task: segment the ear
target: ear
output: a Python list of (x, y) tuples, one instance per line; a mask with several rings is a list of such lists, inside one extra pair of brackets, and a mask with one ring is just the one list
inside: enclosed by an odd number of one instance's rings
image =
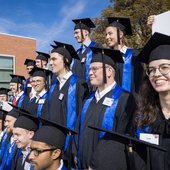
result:
[(31, 140), (34, 135), (34, 131), (29, 131), (29, 137)]
[(58, 159), (58, 158), (61, 154), (61, 150), (59, 149), (57, 149), (53, 151), (52, 156), (53, 161), (54, 160)]
[(120, 40), (123, 36), (123, 32), (121, 30), (119, 34), (120, 34)]
[(107, 70), (107, 76), (110, 78), (112, 76), (113, 68), (111, 67), (110, 66)]
[(65, 59), (68, 64), (68, 58), (65, 58)]

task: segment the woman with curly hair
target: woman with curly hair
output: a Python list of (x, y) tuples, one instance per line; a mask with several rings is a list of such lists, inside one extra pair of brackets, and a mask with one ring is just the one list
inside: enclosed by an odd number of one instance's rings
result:
[(135, 121), (137, 137), (141, 140), (143, 133), (147, 133), (148, 136), (147, 139), (151, 137), (154, 133), (154, 137), (157, 144), (167, 149), (168, 152), (164, 152), (149, 148), (148, 155), (147, 159), (148, 159), (150, 169), (159, 170), (170, 170), (170, 37), (159, 33), (155, 33), (151, 38), (138, 56), (137, 60), (148, 64), (148, 67), (143, 75), (142, 84), (140, 88), (137, 103), (137, 112), (135, 115), (134, 121)]

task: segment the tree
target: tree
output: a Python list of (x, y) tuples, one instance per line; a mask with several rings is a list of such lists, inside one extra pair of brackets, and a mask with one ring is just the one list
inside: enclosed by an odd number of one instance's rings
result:
[(105, 31), (108, 24), (107, 17), (113, 16), (114, 17), (123, 17), (130, 18), (131, 22), (133, 35), (131, 36), (126, 36), (130, 45), (130, 47), (134, 48), (140, 51), (146, 43), (151, 36), (151, 31), (147, 26), (147, 20), (148, 16), (153, 15), (157, 15), (166, 11), (170, 10), (170, 1), (168, 0), (110, 0), (111, 4), (101, 11), (101, 16), (99, 17), (94, 18), (94, 22), (97, 28), (93, 29), (91, 37), (93, 41), (99, 42), (99, 43), (103, 44), (104, 47), (107, 47), (106, 39), (106, 35)]

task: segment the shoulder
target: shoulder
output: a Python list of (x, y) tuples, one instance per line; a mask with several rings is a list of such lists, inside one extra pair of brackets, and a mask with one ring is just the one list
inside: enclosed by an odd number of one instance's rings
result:
[(94, 47), (96, 47), (103, 48), (103, 47), (100, 43), (96, 42), (95, 43)]
[(133, 57), (135, 57), (140, 53), (135, 49), (133, 49), (132, 54)]

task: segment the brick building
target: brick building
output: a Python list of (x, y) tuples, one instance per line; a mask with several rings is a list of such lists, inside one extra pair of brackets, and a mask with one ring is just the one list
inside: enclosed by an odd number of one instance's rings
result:
[(0, 33), (0, 87), (4, 87), (9, 88), (9, 82), (11, 78), (9, 74), (24, 75), (26, 79), (28, 76), (26, 72), (26, 67), (24, 64), (24, 62), (26, 58), (31, 59), (35, 59), (36, 57), (36, 39), (32, 38), (25, 37), (6, 34), (4, 34)]

